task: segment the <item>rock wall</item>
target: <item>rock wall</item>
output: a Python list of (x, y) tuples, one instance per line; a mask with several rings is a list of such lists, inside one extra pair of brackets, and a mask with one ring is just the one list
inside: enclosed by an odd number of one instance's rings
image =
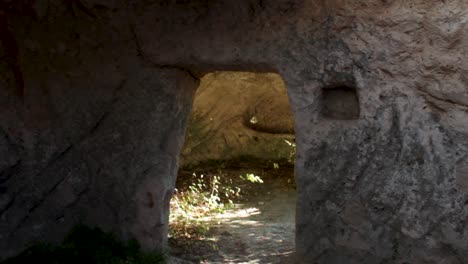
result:
[[(24, 96), (17, 95), (17, 85), (9, 67), (2, 67), (1, 90), (0, 151), (1, 155), (0, 180), (0, 257), (4, 258), (18, 252), (34, 241), (60, 241), (73, 225), (82, 223), (114, 232), (123, 239), (137, 238), (145, 249), (163, 250), (166, 243), (169, 201), (174, 188), (180, 150), (183, 144), (184, 132), (198, 80), (193, 78), (188, 72), (172, 68), (154, 66), (140, 58), (131, 32), (126, 22), (97, 23), (94, 19), (83, 18), (79, 10), (74, 10), (79, 19), (57, 1), (57, 6), (49, 5), (50, 16), (37, 21), (27, 17), (8, 17), (11, 29), (14, 33), (20, 54), (18, 58), (24, 80)], [(52, 8), (64, 8), (62, 13)], [(112, 31), (112, 25), (122, 29)]]
[[(177, 70), (162, 70), (155, 68), (133, 65), (132, 70), (120, 76), (119, 82), (105, 91), (91, 88), (73, 87), (69, 89), (49, 90), (48, 94), (37, 94), (25, 105), (46, 111), (37, 116), (38, 110), (26, 113), (24, 118), (35, 122), (27, 122), (23, 137), (24, 143), (21, 158), (3, 173), (8, 177), (2, 180), (2, 210), (1, 241), (2, 255), (8, 255), (19, 248), (23, 248), (26, 242), (40, 240), (59, 241), (74, 224), (81, 223), (113, 231), (124, 239), (137, 238), (145, 249), (162, 249), (166, 240), (168, 213), (169, 203), (175, 184), (178, 156), (183, 143), (183, 132), (190, 109), (191, 99), (197, 82), (185, 73)], [(55, 76), (65, 83), (74, 83), (73, 79), (62, 76)], [(62, 99), (52, 102), (48, 101), (56, 96)], [(38, 107), (38, 98), (44, 99)], [(111, 82), (116, 80), (106, 79)]]
[(195, 95), (192, 112), (186, 132), (185, 144), (181, 155), (180, 166), (195, 166), (202, 162), (237, 160), (244, 158), (249, 158), (267, 161), (282, 161), (293, 160), (295, 149), (285, 141), (294, 142), (294, 123), (286, 89), (283, 81), (279, 75), (270, 73), (226, 72), (216, 72), (208, 74), (201, 78), (200, 85)]
[[(187, 117), (197, 81), (193, 77), (215, 70), (277, 71), (285, 80), (294, 116), (297, 148), (296, 176), (298, 196), (296, 222), (296, 252), (299, 263), (464, 263), (468, 257), (468, 193), (467, 189), (468, 143), (468, 4), (465, 0), (427, 1), (334, 0), (228, 1), (118, 1), (86, 0), (80, 1), (39, 0), (18, 2), (34, 5), (1, 13), (0, 116), (0, 256), (6, 257), (17, 252), (36, 239), (57, 241), (73, 223), (81, 221), (113, 230), (124, 238), (137, 237), (145, 247), (161, 249), (165, 243), (169, 197), (172, 190)], [(354, 105), (357, 100), (359, 109), (351, 118), (339, 118), (325, 113), (340, 106)], [(328, 99), (329, 90), (345, 86), (349, 94), (341, 103)]]

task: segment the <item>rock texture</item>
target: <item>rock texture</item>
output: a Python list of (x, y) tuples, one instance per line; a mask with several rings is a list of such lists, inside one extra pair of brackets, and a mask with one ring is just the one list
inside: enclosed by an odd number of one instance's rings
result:
[[(38, 22), (28, 17), (8, 17), (10, 28), (15, 35), (25, 88), (24, 97), (17, 96), (17, 83), (9, 66), (2, 67), (0, 125), (0, 257), (4, 258), (16, 253), (35, 241), (59, 241), (74, 224), (83, 223), (113, 231), (123, 239), (137, 238), (145, 249), (163, 249), (166, 241), (169, 201), (174, 188), (180, 150), (183, 144), (184, 132), (198, 80), (183, 70), (151, 65), (140, 58), (128, 21), (100, 23), (78, 10), (72, 12), (58, 0), (55, 4), (49, 3), (49, 15)], [(123, 29), (113, 31), (111, 25)], [(113, 49), (108, 45), (114, 45), (120, 48)]]
[[(167, 233), (168, 207), (175, 183), (175, 177), (171, 176), (177, 174), (177, 161), (183, 141), (183, 132), (190, 109), (191, 97), (197, 82), (186, 73), (175, 70), (161, 70), (141, 65), (132, 65), (132, 71), (118, 77), (119, 83), (107, 90), (74, 88), (56, 91), (50, 90), (47, 95), (38, 94), (25, 105), (37, 105), (40, 96), (48, 101), (55, 96), (64, 96), (53, 104), (46, 101), (38, 109), (49, 109), (39, 117), (34, 115), (38, 112), (28, 112), (25, 117), (38, 123), (28, 122), (24, 137), (24, 153), (20, 160), (13, 164), (2, 174), (7, 176), (2, 182), (2, 197), (8, 200), (2, 202), (1, 247), (5, 255), (25, 246), (25, 242), (47, 239), (53, 242), (59, 239), (75, 224), (80, 222), (113, 231), (123, 238), (137, 238), (146, 249), (162, 249), (166, 239), (162, 234)], [(65, 82), (74, 82), (64, 76), (55, 76)], [(172, 113), (174, 118), (168, 119), (166, 113)]]
[[(37, 0), (14, 2), (28, 7), (13, 9), (0, 5), (1, 62), (0, 67), (0, 256), (4, 258), (19, 251), (34, 239), (57, 241), (73, 223), (81, 221), (114, 230), (124, 238), (137, 237), (145, 247), (161, 249), (165, 243), (168, 203), (174, 180), (186, 122), (197, 81), (192, 77), (218, 70), (266, 71), (279, 73), (285, 81), (294, 115), (297, 150), (296, 174), (298, 197), (296, 221), (296, 253), (299, 263), (463, 263), (468, 257), (468, 195), (465, 176), (468, 156), (468, 2), (464, 0), (392, 0), (320, 1), (316, 0), (168, 1)], [(323, 115), (323, 88), (345, 86), (355, 88), (359, 104), (359, 118), (344, 120)]]
[(293, 159), (294, 148), (285, 141), (294, 142), (294, 125), (285, 85), (280, 76), (276, 74), (265, 74), (242, 72), (214, 72), (206, 75), (202, 78), (194, 100), (193, 108), (186, 134), (186, 139), (181, 157), (180, 166), (186, 166), (195, 165), (201, 162), (220, 161), (250, 157), (254, 159), (275, 161)]

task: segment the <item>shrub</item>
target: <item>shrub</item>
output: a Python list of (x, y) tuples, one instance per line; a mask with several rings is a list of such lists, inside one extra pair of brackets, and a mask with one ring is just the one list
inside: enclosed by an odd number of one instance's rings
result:
[[(206, 176), (202, 174), (193, 173), (192, 178), (193, 182), (186, 190), (180, 191), (176, 189), (176, 193), (171, 201), (171, 213), (170, 234), (172, 237), (203, 238), (210, 229), (210, 222), (205, 219), (210, 218), (218, 213), (222, 213), (234, 207), (234, 200), (241, 198), (241, 189), (239, 182), (235, 182), (231, 179), (224, 179), (222, 183), (220, 178), (227, 178), (218, 170), (220, 176), (216, 175), (210, 175)], [(241, 181), (252, 183), (264, 183), (260, 177), (253, 174), (248, 173), (244, 176), (240, 176)]]

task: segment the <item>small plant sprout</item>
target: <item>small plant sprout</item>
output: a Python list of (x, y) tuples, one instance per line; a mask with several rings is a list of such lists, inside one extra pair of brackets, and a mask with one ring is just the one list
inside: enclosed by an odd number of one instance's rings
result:
[(263, 181), (260, 177), (250, 173), (247, 173), (245, 177), (241, 176), (240, 177), (244, 180), (251, 181), (249, 182), (256, 183), (263, 183)]
[(250, 123), (254, 124), (258, 123), (258, 121), (257, 117), (253, 116), (252, 116), (250, 120)]
[(296, 144), (295, 143), (288, 140), (284, 140), (288, 145), (292, 147), (296, 147)]
[(232, 182), (224, 187), (221, 183), (221, 177), (217, 175), (207, 175), (192, 173), (193, 181), (191, 185), (184, 191), (177, 190), (175, 195), (171, 200), (171, 216), (177, 221), (171, 225), (171, 236), (202, 237), (209, 231), (210, 227), (208, 222), (202, 219), (209, 218), (215, 214), (224, 212), (225, 210), (232, 209), (234, 205), (233, 199), (240, 196), (241, 189), (236, 186), (232, 186)]
[(292, 149), (291, 148), (289, 159), (288, 157), (289, 162), (294, 163), (296, 152), (296, 143), (288, 140), (284, 140)]

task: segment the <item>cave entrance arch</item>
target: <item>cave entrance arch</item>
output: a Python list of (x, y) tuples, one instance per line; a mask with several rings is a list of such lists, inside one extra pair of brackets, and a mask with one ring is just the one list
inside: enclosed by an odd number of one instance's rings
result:
[(171, 202), (171, 209), (169, 241), (174, 255), (190, 260), (204, 259), (216, 262), (223, 261), (240, 262), (269, 259), (274, 260), (292, 258), (294, 253), (296, 196), (294, 175), (295, 145), (294, 123), (285, 84), (281, 77), (274, 73), (235, 72), (221, 71), (206, 74), (201, 80), (194, 99), (192, 111), (186, 131), (185, 143), (180, 155), (179, 170), (175, 194)]

